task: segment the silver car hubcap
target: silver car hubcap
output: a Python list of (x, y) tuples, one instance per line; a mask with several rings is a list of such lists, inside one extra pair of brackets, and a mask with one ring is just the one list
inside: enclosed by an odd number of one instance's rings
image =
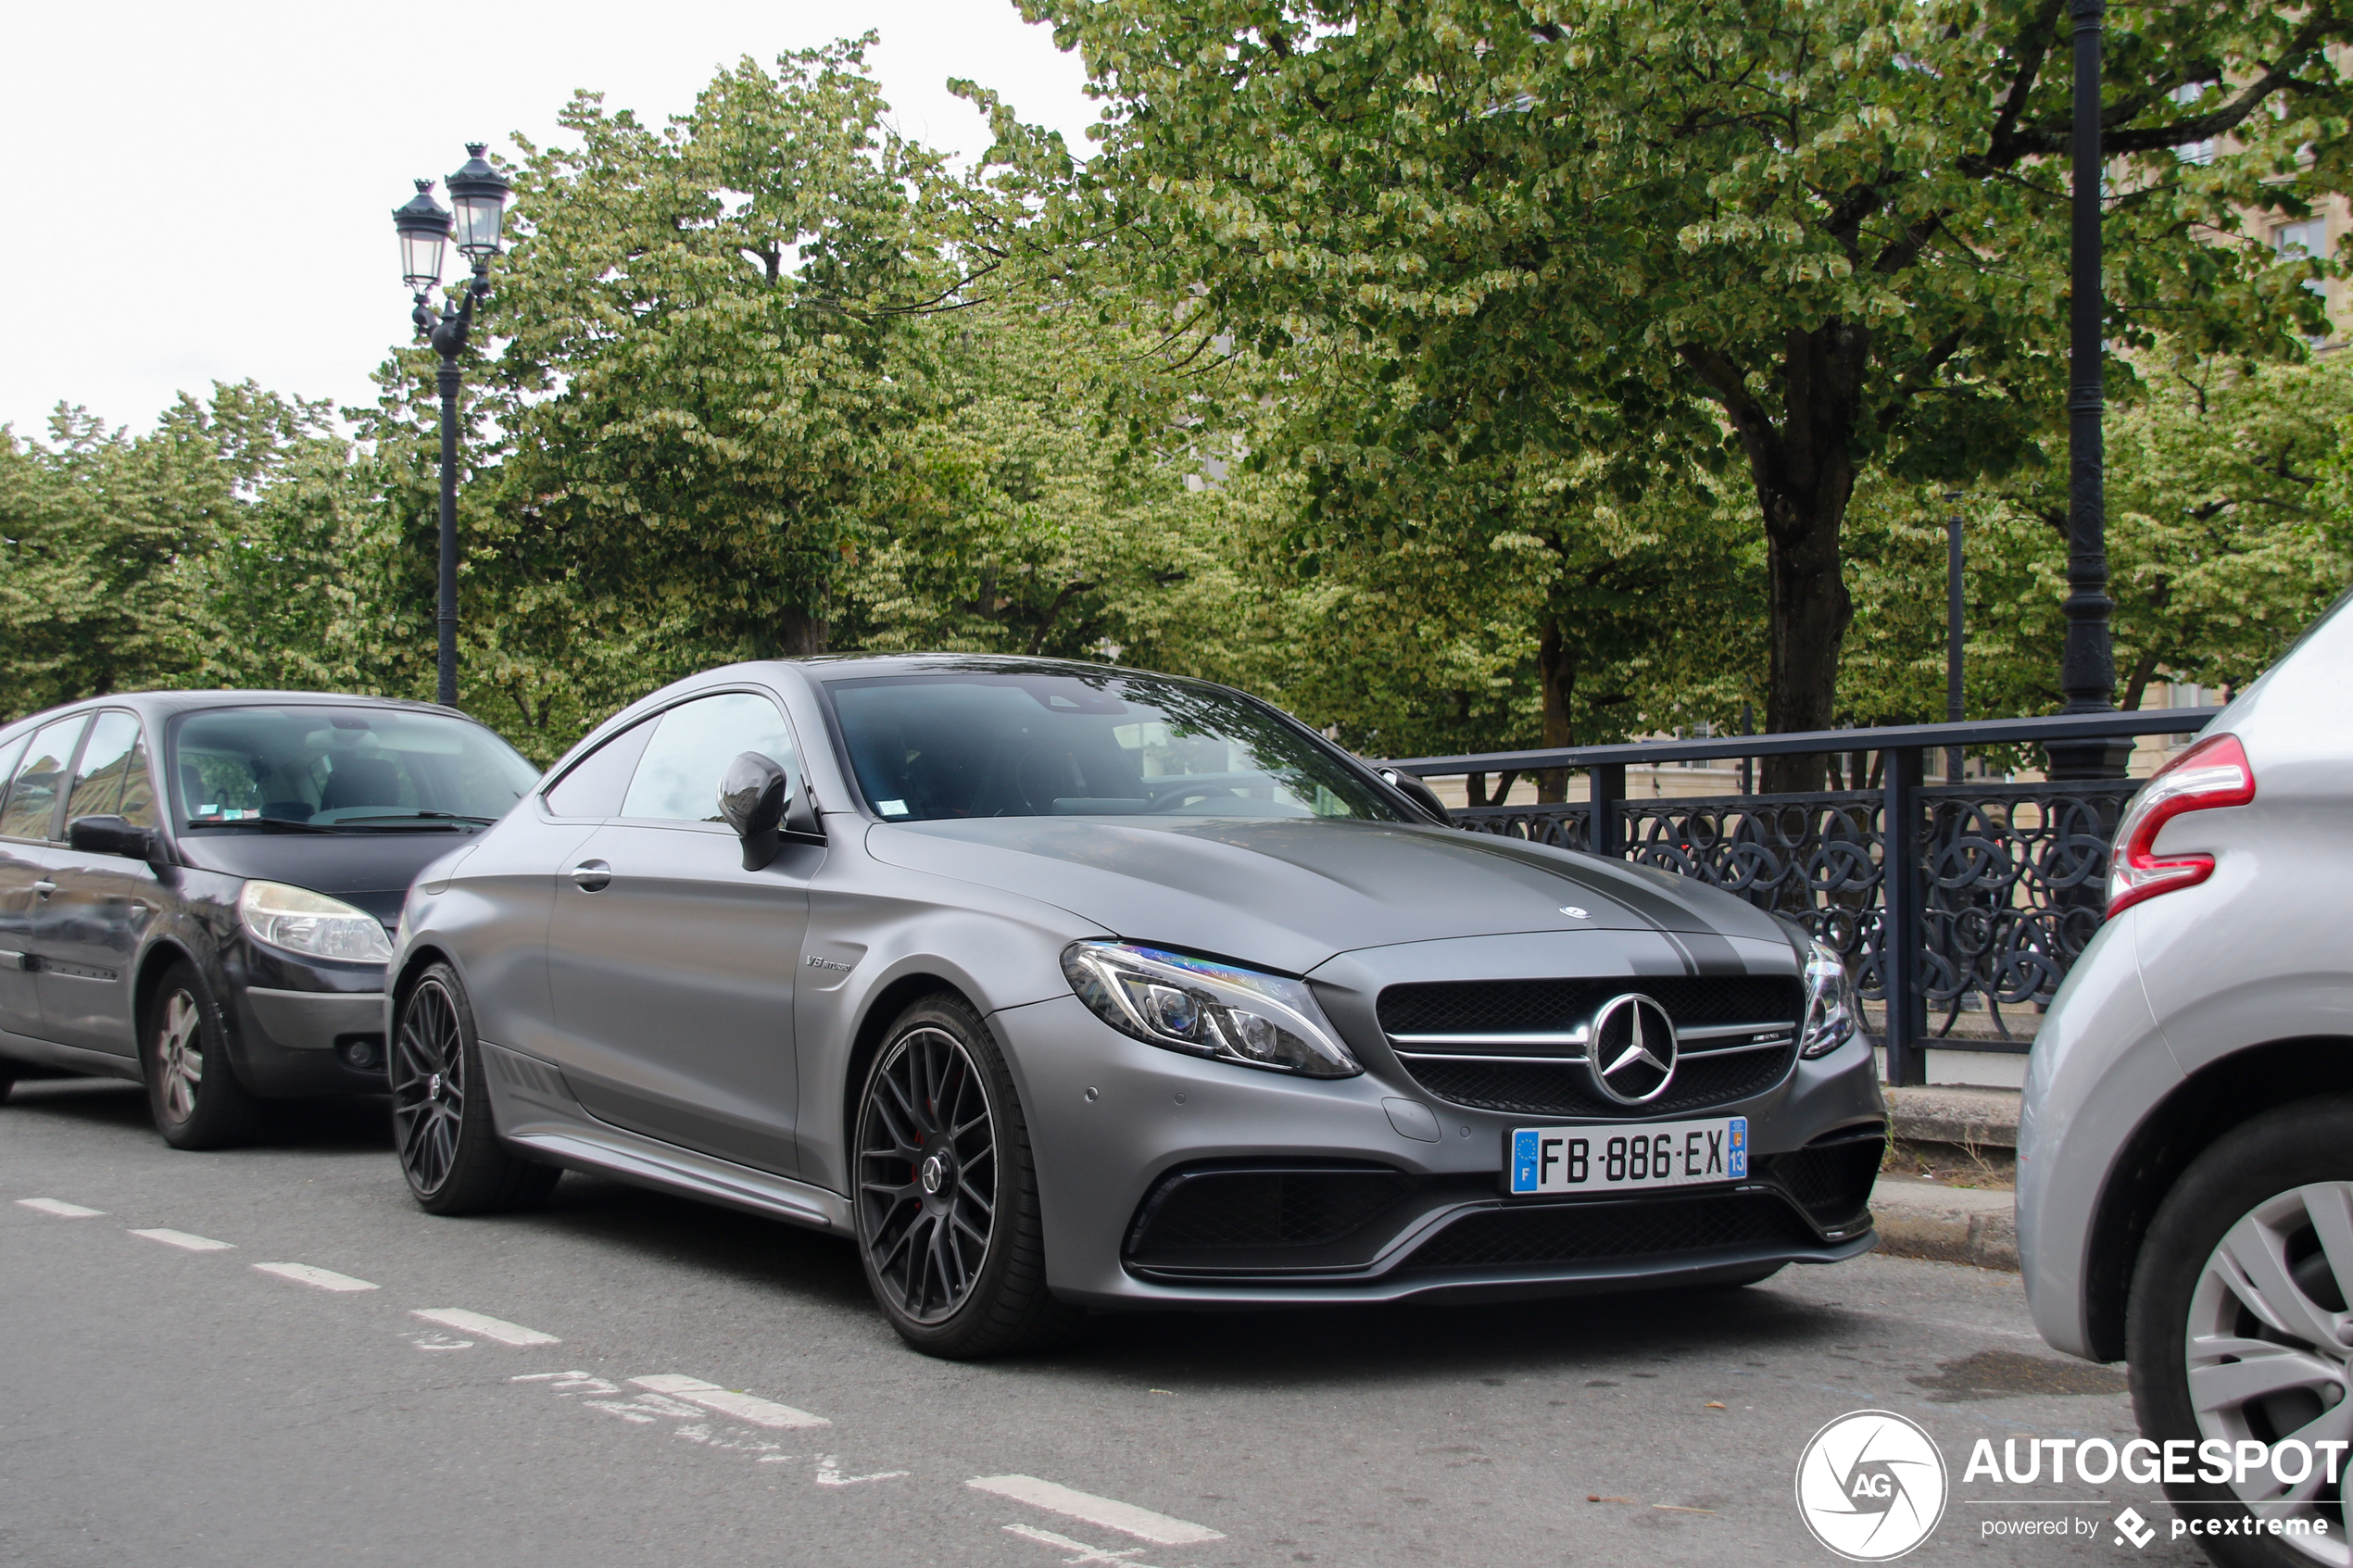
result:
[(198, 1009), (194, 998), (186, 990), (175, 991), (164, 1005), (157, 1050), (162, 1098), (167, 1114), (175, 1122), (186, 1121), (195, 1110), (203, 1070), (203, 1056)]
[(862, 1241), (881, 1286), (906, 1316), (919, 1323), (937, 1323), (953, 1314), (969, 1297), (988, 1253), (997, 1198), (994, 1125), (977, 1068), (961, 1042), (940, 1029), (912, 1029), (892, 1045), (876, 1073), (860, 1120), (858, 1213)]
[(2251, 1469), (2230, 1487), (2260, 1518), (2325, 1520), (2328, 1531), (2278, 1536), (2314, 1562), (2345, 1567), (2353, 1562), (2347, 1539), (2346, 1449), (2337, 1449), (2334, 1467), (2313, 1444), (2353, 1441), (2353, 1321), (2347, 1288), (2353, 1280), (2353, 1181), (2299, 1186), (2265, 1201), (2231, 1227), (2208, 1261), (2192, 1295), (2185, 1343), (2187, 1384), (2200, 1435), (2233, 1444), (2250, 1439), (2271, 1446), (2298, 1440), (2313, 1461), (2300, 1476), (2296, 1450), (2274, 1451), (2272, 1467)]

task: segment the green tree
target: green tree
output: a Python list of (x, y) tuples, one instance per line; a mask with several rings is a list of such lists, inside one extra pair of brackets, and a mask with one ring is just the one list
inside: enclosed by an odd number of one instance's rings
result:
[[(1829, 724), (1852, 603), (1842, 566), (1842, 532), (1857, 477), (1877, 465), (1902, 478), (1957, 483), (2010, 472), (2054, 428), (2064, 380), (2069, 19), (2060, 0), (1755, 0), (1616, 6), (1594, 0), (1020, 0), (1085, 59), (1106, 111), (1101, 149), (1063, 207), (1067, 232), (1123, 256), (1130, 277), (1188, 310), (1190, 327), (1274, 358), (1331, 346), (1373, 357), (1410, 390), (1387, 425), (1391, 441), (1439, 430), (1464, 457), (1605, 454), (1626, 485), (1682, 467), (1740, 472), (1752, 490), (1767, 553), (1770, 728)], [(2318, 303), (2299, 286), (2325, 264), (2278, 259), (2257, 228), (2346, 187), (2346, 81), (2335, 54), (2353, 26), (2335, 7), (2228, 0), (2204, 6), (2112, 6), (2106, 55), (2110, 338), (2144, 347), (2160, 325), (2195, 347), (2292, 356), (2320, 325)], [(1768, 767), (1780, 788), (1808, 782), (1810, 765)], [(2183, 161), (2177, 150), (2221, 137), (2210, 162)]]
[[(2151, 682), (2167, 678), (2210, 686), (2243, 684), (2271, 664), (2353, 578), (2353, 508), (2336, 482), (2353, 438), (2353, 361), (2335, 356), (2308, 364), (2259, 365), (2225, 357), (2156, 355), (2143, 361), (2144, 397), (2109, 418), (2108, 541), (2120, 704), (2136, 708)], [(1978, 718), (2057, 710), (2066, 554), (2064, 478), (2049, 470), (2028, 470), (1947, 502), (1936, 487), (1880, 481), (1857, 491), (1852, 530), (1857, 596), (1863, 605), (1840, 690), (1843, 711), (1866, 721), (1941, 718), (1944, 708), (1944, 516), (1957, 511), (1965, 518), (1969, 712)]]

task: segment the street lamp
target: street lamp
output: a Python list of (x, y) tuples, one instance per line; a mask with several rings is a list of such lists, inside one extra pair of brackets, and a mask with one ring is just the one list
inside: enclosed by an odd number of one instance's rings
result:
[[(1946, 721), (1959, 724), (1965, 717), (1963, 659), (1964, 652), (1963, 517), (1957, 509), (1947, 517), (1948, 553), (1947, 576)], [(1962, 783), (1964, 749), (1957, 746), (1946, 747), (1945, 772), (1948, 785)], [(1957, 491), (1944, 494), (1947, 503), (1958, 503), (1964, 494)]]
[[(442, 207), (432, 196), (433, 181), (418, 179), (415, 196), (392, 213), (400, 241), (403, 280), (415, 297), (412, 318), (418, 332), (440, 356), (437, 382), (441, 409), (437, 645), (437, 701), (447, 707), (457, 705), (457, 575), (456, 496), (458, 397), (461, 383), (459, 357), (465, 348), (475, 302), (486, 293), (489, 260), (498, 250), (504, 208), (512, 185), (484, 156), (487, 144), (468, 144), (469, 160), (446, 182), (457, 212)], [(437, 317), (428, 302), (431, 291), (440, 284), (447, 245), (453, 238), (471, 263), (472, 278), (453, 309), (447, 300)]]
[[(2103, 196), (2101, 50), (2106, 0), (2069, 0), (2074, 44), (2071, 226), (2069, 546), (2069, 596), (2064, 604), (2067, 628), (2060, 674), (2067, 715), (2113, 711), (2114, 673), (2104, 522), (2102, 231)], [(2123, 776), (2130, 742), (2085, 741), (2046, 746), (2052, 779), (2077, 780)]]

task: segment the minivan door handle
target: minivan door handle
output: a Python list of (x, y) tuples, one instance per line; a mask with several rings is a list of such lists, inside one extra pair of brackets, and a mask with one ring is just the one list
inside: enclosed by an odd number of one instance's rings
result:
[(595, 893), (608, 886), (611, 878), (611, 869), (609, 863), (599, 859), (590, 859), (582, 862), (572, 869), (569, 874), (575, 886), (585, 893)]
[(32, 888), (44, 901), (57, 891), (58, 884), (51, 881), (40, 880), (31, 884)]

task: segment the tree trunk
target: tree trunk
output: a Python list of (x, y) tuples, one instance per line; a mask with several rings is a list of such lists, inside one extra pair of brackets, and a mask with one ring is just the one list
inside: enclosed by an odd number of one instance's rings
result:
[[(1856, 479), (1853, 451), (1871, 342), (1867, 329), (1833, 319), (1810, 332), (1790, 331), (1780, 368), (1783, 396), (1779, 424), (1751, 393), (1741, 368), (1714, 349), (1687, 345), (1681, 353), (1722, 403), (1748, 458), (1768, 538), (1770, 618), (1767, 732), (1809, 731), (1832, 727), (1841, 650), (1853, 613), (1841, 566), (1840, 535)], [(1826, 772), (1824, 757), (1763, 758), (1761, 789), (1768, 794), (1820, 789)]]
[[(1548, 619), (1540, 638), (1538, 659), (1541, 707), (1542, 746), (1546, 748), (1566, 748), (1575, 745), (1570, 715), (1577, 671), (1574, 654), (1567, 647), (1558, 618)], [(1565, 802), (1568, 769), (1546, 769), (1536, 771), (1539, 803)]]
[(796, 608), (786, 608), (782, 615), (778, 639), (780, 657), (790, 658), (825, 653), (828, 627), (825, 621)]

